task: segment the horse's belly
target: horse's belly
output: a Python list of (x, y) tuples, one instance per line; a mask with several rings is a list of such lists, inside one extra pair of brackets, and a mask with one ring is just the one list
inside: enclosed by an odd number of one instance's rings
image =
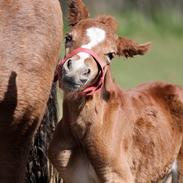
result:
[(64, 177), (64, 182), (67, 183), (99, 183), (98, 177), (97, 176), (93, 167), (86, 156), (83, 154), (76, 154), (78, 155), (74, 155), (74, 157), (72, 159)]

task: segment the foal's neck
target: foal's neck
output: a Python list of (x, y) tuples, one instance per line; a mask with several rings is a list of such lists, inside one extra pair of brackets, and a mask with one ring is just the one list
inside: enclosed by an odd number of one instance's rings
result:
[(79, 139), (83, 139), (87, 133), (88, 129), (91, 129), (91, 127), (99, 124), (103, 122), (103, 119), (106, 114), (108, 108), (109, 109), (111, 104), (116, 102), (120, 99), (117, 99), (118, 94), (120, 90), (118, 88), (114, 83), (111, 76), (110, 69), (106, 74), (104, 83), (102, 88), (91, 96), (65, 96), (64, 100), (63, 109), (63, 119), (68, 125), (69, 123), (73, 136), (74, 136)]
[(108, 70), (105, 77), (103, 87), (92, 95), (93, 96), (83, 96), (75, 95), (77, 96), (71, 95), (65, 95), (64, 102), (64, 109), (66, 106), (67, 110), (67, 114), (69, 112), (70, 114), (81, 115), (81, 112), (85, 111), (91, 111), (86, 113), (91, 113), (95, 111), (98, 108), (102, 109), (103, 105), (104, 105), (110, 100), (114, 99), (117, 94), (119, 91), (118, 87), (117, 87), (112, 78), (111, 72), (109, 68)]

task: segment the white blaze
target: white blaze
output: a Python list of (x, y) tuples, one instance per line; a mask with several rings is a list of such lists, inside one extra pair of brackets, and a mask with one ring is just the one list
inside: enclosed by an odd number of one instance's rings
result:
[(96, 27), (92, 27), (86, 30), (87, 34), (87, 35), (89, 38), (90, 42), (88, 44), (81, 46), (84, 48), (91, 49), (103, 41), (104, 41), (104, 40), (106, 36), (106, 34), (104, 30)]
[[(91, 27), (86, 30), (86, 34), (89, 38), (89, 43), (86, 44), (81, 46), (83, 48), (91, 49), (96, 46), (100, 43), (104, 41), (106, 37), (106, 32), (102, 29), (95, 27)], [(84, 65), (84, 63), (85, 59), (89, 58), (90, 55), (86, 53), (82, 52), (78, 53), (77, 55), (81, 58), (75, 62), (72, 63), (72, 65), (74, 69), (78, 69)]]

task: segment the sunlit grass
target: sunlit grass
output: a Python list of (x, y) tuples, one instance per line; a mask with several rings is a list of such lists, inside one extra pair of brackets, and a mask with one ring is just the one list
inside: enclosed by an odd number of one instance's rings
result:
[[(168, 38), (166, 39), (159, 40), (153, 39), (149, 39), (152, 43), (152, 47), (147, 55), (127, 59), (121, 58), (115, 59), (112, 64), (112, 68), (114, 77), (118, 83), (122, 86), (126, 88), (132, 87), (136, 85), (141, 83), (150, 81), (159, 80), (178, 84), (183, 86), (183, 39), (174, 39)], [(142, 40), (137, 38), (136, 38), (136, 40)]]
[(150, 51), (146, 55), (128, 59), (122, 58), (118, 58), (113, 61), (112, 65), (112, 69), (115, 80), (122, 86), (126, 88), (133, 87), (141, 83), (150, 81), (159, 80), (178, 84), (183, 86), (183, 25), (180, 17), (174, 13), (165, 15), (163, 12), (159, 13), (159, 18), (158, 15), (154, 16), (153, 20), (148, 19), (141, 15), (137, 13), (130, 13), (119, 16), (116, 16), (119, 23), (119, 27), (118, 31), (121, 36), (125, 36), (140, 43), (147, 42), (151, 41), (152, 45)]

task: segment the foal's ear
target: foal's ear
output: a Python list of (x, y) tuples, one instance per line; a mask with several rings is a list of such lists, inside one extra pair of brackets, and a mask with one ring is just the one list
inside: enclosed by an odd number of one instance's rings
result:
[(151, 43), (139, 44), (133, 41), (126, 38), (118, 37), (117, 42), (117, 55), (121, 56), (125, 56), (126, 58), (135, 56), (136, 55), (144, 55), (149, 49), (151, 45)]
[(69, 22), (70, 26), (74, 26), (75, 25), (80, 21), (83, 19), (87, 18), (89, 17), (89, 13), (85, 5), (82, 0), (69, 0)]

